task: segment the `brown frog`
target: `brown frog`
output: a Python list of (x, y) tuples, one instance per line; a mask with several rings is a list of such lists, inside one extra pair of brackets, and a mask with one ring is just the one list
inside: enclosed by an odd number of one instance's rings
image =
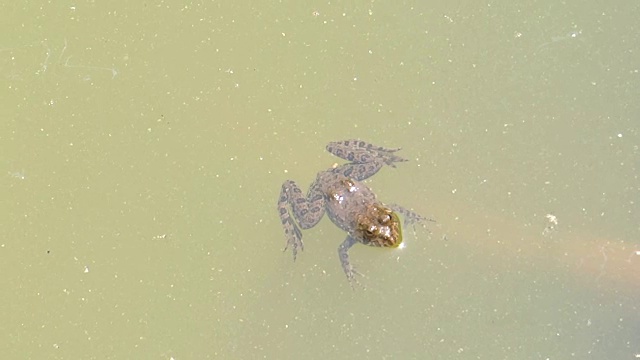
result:
[(396, 248), (402, 243), (402, 234), (398, 212), (405, 217), (405, 225), (428, 220), (416, 213), (396, 205), (386, 205), (379, 201), (371, 189), (361, 182), (378, 172), (385, 164), (395, 168), (395, 163), (407, 161), (393, 153), (399, 150), (380, 147), (360, 140), (346, 140), (327, 144), (326, 150), (331, 153), (350, 162), (319, 172), (305, 197), (295, 181), (287, 180), (283, 183), (278, 204), (278, 210), (287, 241), (285, 251), (291, 246), (295, 262), (298, 250), (303, 250), (302, 234), (301, 229), (308, 229), (316, 225), (326, 212), (333, 223), (348, 234), (338, 249), (341, 264), (349, 282), (353, 284), (355, 274), (359, 274), (350, 263), (348, 251), (356, 242), (371, 246)]

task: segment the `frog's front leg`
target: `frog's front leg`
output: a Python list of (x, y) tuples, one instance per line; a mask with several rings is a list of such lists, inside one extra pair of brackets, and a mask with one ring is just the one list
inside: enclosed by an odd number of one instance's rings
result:
[(363, 276), (358, 272), (355, 269), (351, 264), (349, 260), (348, 250), (358, 241), (349, 234), (347, 237), (339, 247), (338, 252), (342, 267), (346, 275), (348, 280), (352, 286), (355, 280), (355, 275)]
[(298, 250), (298, 248), (303, 251), (304, 247), (301, 229), (307, 229), (312, 227), (318, 223), (324, 214), (324, 197), (319, 187), (314, 182), (305, 198), (300, 189), (294, 181), (288, 180), (283, 183), (278, 203), (278, 209), (282, 225), (284, 229), (287, 242), (283, 251), (286, 251), (291, 246), (295, 262)]
[(403, 215), (404, 219), (404, 227), (411, 225), (415, 226), (416, 223), (423, 223), (427, 221), (432, 222), (436, 221), (430, 218), (427, 218), (413, 211), (401, 206), (397, 204), (389, 204), (388, 206), (394, 211), (399, 214)]

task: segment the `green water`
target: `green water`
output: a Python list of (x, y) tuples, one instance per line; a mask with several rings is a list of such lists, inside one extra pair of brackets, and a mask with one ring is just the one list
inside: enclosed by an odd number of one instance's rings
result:
[[(183, 2), (110, 2), (0, 4), (3, 35), (0, 39), (0, 239), (1, 304), (0, 351), (5, 359), (496, 359), (630, 359), (640, 352), (640, 268), (639, 189), (639, 6), (630, 0), (608, 5), (599, 2), (431, 3), (422, 1), (333, 3), (205, 1)], [(392, 251), (356, 246), (351, 252), (352, 261), (365, 276), (353, 292), (344, 276), (335, 251), (345, 235), (326, 219), (304, 234), (305, 250), (294, 264), (290, 253), (281, 253), (285, 240), (275, 206), (283, 180), (293, 179), (306, 189), (317, 172), (340, 160), (323, 151), (326, 142), (358, 137), (379, 145), (404, 148), (399, 153), (411, 161), (383, 170), (368, 182), (383, 201), (398, 203), (438, 220), (427, 228), (405, 229), (406, 249)]]

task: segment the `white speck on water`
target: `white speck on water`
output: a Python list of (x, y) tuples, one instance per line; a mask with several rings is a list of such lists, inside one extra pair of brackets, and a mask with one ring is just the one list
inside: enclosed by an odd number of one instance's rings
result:
[(8, 173), (11, 177), (22, 180), (26, 179), (26, 176), (23, 168), (21, 171), (9, 171)]

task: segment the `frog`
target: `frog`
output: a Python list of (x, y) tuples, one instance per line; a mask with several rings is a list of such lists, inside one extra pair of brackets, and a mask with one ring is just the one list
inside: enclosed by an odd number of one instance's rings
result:
[(339, 259), (343, 270), (352, 287), (356, 280), (355, 275), (361, 275), (351, 263), (348, 252), (351, 247), (358, 243), (375, 247), (396, 248), (402, 246), (403, 238), (399, 214), (404, 217), (403, 226), (407, 226), (432, 220), (396, 204), (387, 205), (379, 200), (371, 188), (362, 182), (374, 175), (385, 166), (396, 168), (396, 164), (407, 160), (395, 154), (400, 148), (385, 148), (357, 139), (342, 140), (331, 142), (325, 147), (328, 152), (349, 162), (319, 172), (305, 195), (295, 181), (286, 179), (282, 185), (277, 206), (286, 241), (283, 251), (292, 250), (294, 262), (299, 251), (303, 251), (302, 230), (310, 229), (320, 222), (325, 213), (336, 226), (346, 232), (347, 236), (338, 248)]

